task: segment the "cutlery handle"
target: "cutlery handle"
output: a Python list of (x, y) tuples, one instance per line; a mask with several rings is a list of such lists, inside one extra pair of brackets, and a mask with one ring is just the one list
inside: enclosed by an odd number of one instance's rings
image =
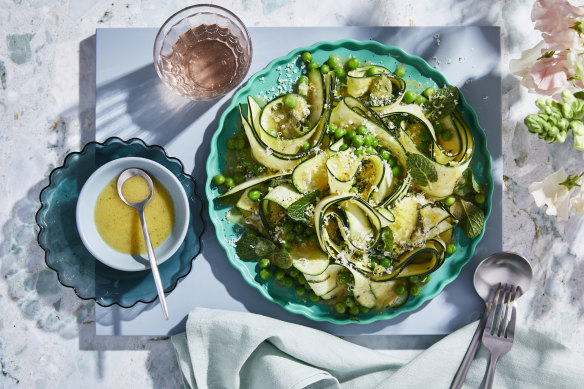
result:
[(168, 320), (168, 311), (164, 292), (157, 265), (156, 260), (152, 246), (147, 227), (145, 216), (143, 208), (139, 213), (141, 223), (151, 268), (161, 306), (165, 319)]
[(487, 305), (483, 316), (477, 327), (475, 332), (464, 357), (454, 377), (450, 387), (452, 389), (460, 389), (462, 386), (466, 377), (468, 371), (476, 353), (482, 336), (488, 315), (489, 310)]
[(499, 358), (499, 354), (493, 353), (491, 353), (485, 384), (484, 388), (487, 389), (491, 389), (493, 385), (493, 382), (495, 370), (498, 358)]

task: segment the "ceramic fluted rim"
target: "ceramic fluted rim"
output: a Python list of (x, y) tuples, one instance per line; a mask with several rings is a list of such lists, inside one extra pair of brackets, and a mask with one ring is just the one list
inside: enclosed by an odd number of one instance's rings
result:
[(204, 233), (205, 227), (202, 216), (203, 208), (203, 202), (196, 190), (197, 183), (190, 174), (186, 173), (182, 162), (177, 158), (169, 156), (161, 145), (147, 145), (142, 139), (136, 138), (125, 140), (118, 137), (111, 137), (102, 142), (92, 141), (85, 144), (81, 150), (67, 154), (61, 166), (53, 169), (49, 176), (47, 185), (40, 191), (39, 196), (40, 207), (35, 215), (35, 220), (39, 230), (37, 234), (37, 242), (45, 253), (44, 257), (45, 265), (56, 273), (59, 283), (65, 287), (73, 289), (74, 293), (81, 299), (87, 301), (92, 300), (102, 307), (117, 305), (123, 308), (130, 308), (139, 303), (150, 304), (158, 298), (156, 291), (153, 285), (153, 296), (147, 299), (143, 298), (133, 299), (131, 303), (125, 303), (118, 301), (106, 303), (96, 296), (89, 296), (80, 292), (79, 287), (63, 281), (60, 270), (50, 264), (48, 258), (51, 253), (51, 248), (44, 245), (42, 237), (47, 233), (47, 228), (44, 223), (44, 218), (50, 207), (42, 200), (47, 192), (53, 189), (53, 185), (64, 172), (73, 159), (80, 157), (92, 146), (104, 148), (113, 143), (118, 142), (126, 146), (136, 144), (147, 150), (159, 152), (164, 159), (175, 166), (180, 173), (192, 186), (192, 194), (187, 194), (188, 198), (192, 196), (194, 201), (199, 203), (201, 207), (198, 215), (191, 214), (194, 210), (190, 210), (191, 216), (197, 218), (200, 223), (200, 229), (193, 227), (198, 243), (198, 250), (191, 255), (187, 266), (181, 268), (179, 272), (171, 275), (169, 286), (165, 288), (165, 293), (170, 293), (176, 288), (179, 282), (191, 272), (194, 260), (201, 251), (201, 237)]
[[(306, 51), (313, 53), (318, 50), (329, 51), (342, 48), (350, 50), (368, 50), (377, 55), (388, 55), (407, 65), (411, 65), (420, 72), (422, 76), (440, 85), (449, 85), (445, 77), (420, 57), (408, 54), (398, 47), (385, 45), (375, 41), (360, 41), (348, 39), (331, 42), (318, 42), (310, 46), (295, 49), (285, 56), (273, 60), (263, 69), (252, 76), (248, 81), (233, 97), (230, 104), (220, 118), (218, 129), (212, 137), (209, 155), (206, 166), (207, 179), (205, 187), (205, 191), (209, 204), (209, 215), (214, 227), (219, 244), (223, 247), (231, 264), (241, 272), (246, 282), (258, 290), (267, 299), (279, 305), (290, 312), (304, 316), (312, 320), (329, 322), (335, 324), (366, 324), (381, 320), (387, 320), (404, 313), (413, 311), (436, 296), (449, 284), (457, 278), (463, 268), (473, 256), (476, 246), (484, 235), (491, 210), (494, 185), (492, 175), (492, 159), (487, 147), (486, 135), (480, 126), (475, 111), (466, 101), (461, 91), (458, 106), (473, 135), (474, 141), (473, 153), (479, 152), (485, 157), (484, 176), (486, 190), (485, 227), (479, 236), (472, 239), (466, 249), (467, 257), (458, 259), (455, 266), (451, 265), (448, 275), (438, 280), (433, 278), (422, 290), (420, 296), (410, 298), (406, 304), (395, 309), (389, 308), (384, 311), (367, 316), (359, 315), (358, 322), (348, 317), (344, 318), (335, 317), (332, 308), (329, 315), (318, 315), (310, 305), (288, 301), (283, 301), (271, 295), (266, 286), (253, 279), (256, 275), (252, 274), (244, 262), (236, 256), (233, 245), (226, 241), (224, 233), (225, 221), (220, 218), (213, 206), (216, 195), (212, 188), (212, 179), (218, 172), (214, 164), (219, 157), (218, 140), (229, 114), (238, 108), (239, 103), (244, 101), (255, 83), (263, 79), (278, 66), (284, 66), (293, 61), (302, 53)], [(449, 265), (448, 261), (459, 257), (464, 253), (460, 250), (447, 258), (442, 267)], [(455, 234), (461, 235), (460, 228), (456, 228)], [(469, 239), (457, 237), (456, 239)]]

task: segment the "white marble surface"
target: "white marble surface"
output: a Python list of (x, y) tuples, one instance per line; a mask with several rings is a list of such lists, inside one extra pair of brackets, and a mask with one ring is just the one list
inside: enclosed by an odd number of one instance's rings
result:
[[(60, 286), (54, 273), (44, 265), (43, 252), (36, 243), (37, 228), (34, 221), (39, 191), (47, 184), (50, 171), (61, 164), (67, 153), (78, 150), (94, 136), (93, 90), (94, 68), (90, 53), (79, 54), (89, 46), (80, 44), (93, 35), (96, 27), (127, 27), (158, 26), (172, 13), (190, 3), (183, 1), (12, 0), (0, 0), (0, 139), (1, 143), (0, 200), (0, 388), (87, 387), (143, 387), (172, 388), (180, 385), (181, 379), (170, 340), (139, 337), (98, 337), (94, 336), (93, 303), (78, 300), (71, 290)], [(527, 186), (563, 165), (572, 173), (584, 169), (584, 159), (568, 145), (548, 145), (528, 133), (522, 123), (523, 117), (534, 110), (535, 96), (528, 94), (508, 72), (508, 61), (540, 40), (530, 21), (531, 0), (513, 0), (494, 2), (477, 0), (359, 1), (331, 1), (244, 0), (215, 2), (235, 11), (248, 26), (439, 25), (498, 25), (502, 27), (503, 62), (503, 132), (505, 192), (504, 197), (504, 249), (521, 253), (531, 260), (535, 273), (533, 286), (521, 304), (520, 325), (536, 329), (584, 354), (584, 280), (584, 218), (574, 216), (560, 224), (536, 207), (527, 191)]]

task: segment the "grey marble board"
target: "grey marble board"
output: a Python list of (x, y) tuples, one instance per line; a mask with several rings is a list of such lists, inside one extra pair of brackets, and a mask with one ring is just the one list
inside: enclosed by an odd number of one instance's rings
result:
[[(324, 322), (316, 322), (288, 312), (279, 306), (264, 299), (257, 290), (246, 284), (239, 272), (230, 265), (224, 252), (217, 242), (214, 229), (205, 210), (203, 217), (205, 231), (202, 237), (202, 251), (194, 262), (193, 270), (167, 298), (171, 320), (164, 321), (158, 302), (137, 305), (128, 309), (96, 306), (96, 335), (134, 335), (167, 336), (183, 330), (188, 313), (196, 306), (253, 312), (313, 327), (341, 336), (378, 335), (445, 335), (480, 317), (484, 305), (473, 290), (472, 275), (481, 259), (502, 248), (502, 177), (500, 43), (500, 29), (495, 27), (332, 27), (288, 28), (266, 27), (250, 28), (254, 53), (249, 75), (259, 71), (273, 59), (286, 54), (297, 47), (308, 46), (318, 41), (333, 41), (346, 38), (365, 40), (372, 39), (385, 44), (398, 46), (408, 53), (420, 56), (443, 73), (451, 84), (459, 86), (468, 102), (476, 111), (480, 124), (487, 134), (488, 147), (493, 159), (493, 175), (495, 183), (492, 213), (487, 223), (485, 236), (478, 246), (475, 254), (456, 280), (447, 286), (441, 294), (418, 309), (393, 319), (364, 325), (354, 324), (340, 326)], [(96, 33), (96, 141), (102, 141), (112, 136), (124, 138), (139, 137), (147, 143), (162, 145), (169, 155), (180, 159), (197, 182), (197, 192), (203, 197), (203, 184), (206, 178), (205, 165), (211, 138), (223, 111), (229, 104), (231, 94), (212, 102), (194, 102), (188, 101), (168, 90), (159, 79), (153, 65), (152, 48), (157, 29), (98, 29)]]

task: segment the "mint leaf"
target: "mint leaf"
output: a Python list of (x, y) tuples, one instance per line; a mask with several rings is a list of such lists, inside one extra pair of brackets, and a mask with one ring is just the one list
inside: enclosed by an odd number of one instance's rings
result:
[(415, 154), (413, 153), (408, 155), (406, 163), (407, 167), (407, 171), (417, 184), (421, 186), (428, 186), (432, 182), (436, 182), (438, 179), (438, 175), (435, 167), (428, 158), (420, 154)]
[(287, 208), (287, 212), (290, 217), (294, 220), (298, 221), (302, 221), (306, 220), (306, 211), (311, 204), (316, 202), (319, 193), (318, 189), (305, 195), (294, 202)]
[(427, 103), (424, 104), (425, 116), (431, 121), (435, 121), (451, 113), (455, 110), (459, 97), (459, 92), (457, 87), (453, 86), (445, 86), (437, 91), (434, 95), (431, 96)]
[(383, 251), (386, 252), (392, 252), (393, 250), (393, 233), (390, 227), (383, 227), (381, 230), (381, 238), (383, 245)]
[(467, 168), (462, 174), (458, 180), (454, 189), (454, 194), (455, 194), (461, 197), (468, 197), (477, 194), (481, 193), (481, 187), (474, 179), (473, 173), (471, 168)]
[(246, 233), (236, 242), (235, 249), (238, 256), (243, 260), (252, 260), (260, 257), (264, 257), (278, 249), (276, 245), (271, 240), (258, 236), (253, 235)]
[(470, 202), (463, 199), (459, 199), (450, 207), (450, 211), (455, 218), (459, 220), (459, 224), (465, 234), (470, 238), (477, 237), (482, 232), (484, 225), (484, 212), (481, 208)]

